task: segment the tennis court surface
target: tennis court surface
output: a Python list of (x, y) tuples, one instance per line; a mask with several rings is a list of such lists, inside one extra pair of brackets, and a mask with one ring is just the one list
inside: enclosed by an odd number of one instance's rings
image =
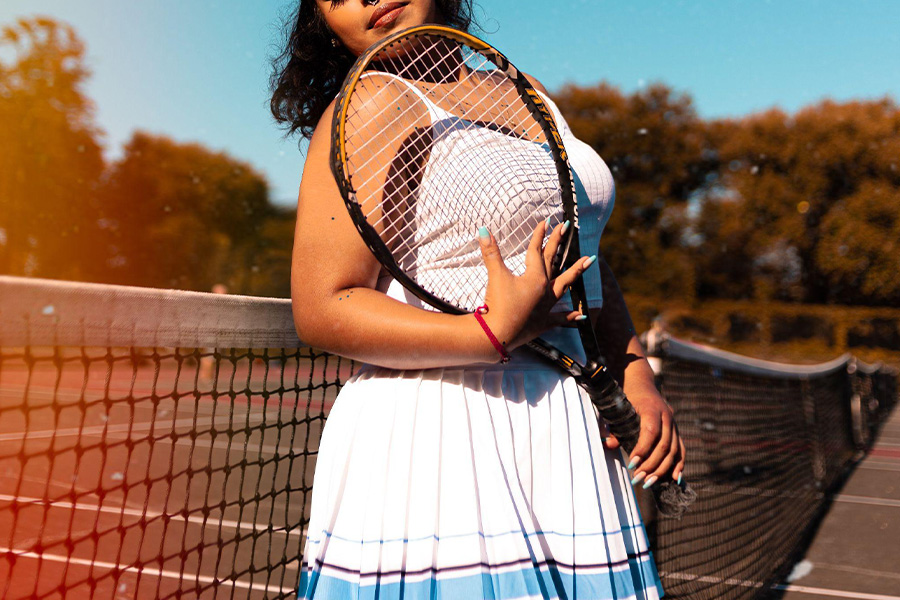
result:
[[(316, 453), (321, 429), (337, 391), (357, 367), (352, 362), (304, 347), (294, 334), (289, 301), (0, 277), (0, 598), (291, 598), (297, 585)], [(657, 519), (644, 501), (644, 512), (668, 598), (754, 598), (791, 592), (773, 588), (792, 567), (847, 474), (871, 444), (898, 397), (896, 373), (845, 356), (823, 365), (800, 368), (748, 360), (653, 333), (649, 341), (663, 392), (676, 408), (691, 458), (685, 475), (700, 492), (696, 508), (681, 521)]]

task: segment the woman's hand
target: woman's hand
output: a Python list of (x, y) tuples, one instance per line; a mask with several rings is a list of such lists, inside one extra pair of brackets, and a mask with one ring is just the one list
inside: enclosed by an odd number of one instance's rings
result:
[(547, 222), (542, 222), (535, 227), (525, 258), (525, 272), (519, 276), (514, 276), (504, 263), (496, 240), (486, 228), (481, 228), (478, 233), (482, 253), (488, 273), (488, 280), (485, 302), (489, 309), (484, 317), (491, 329), (509, 351), (530, 341), (549, 329), (588, 317), (576, 311), (565, 313), (551, 313), (552, 309), (568, 288), (594, 261), (597, 257), (584, 257), (556, 278), (550, 279), (551, 265), (569, 223), (558, 225), (550, 235), (546, 245), (541, 246), (547, 230)]
[[(641, 419), (641, 429), (638, 441), (630, 456), (629, 468), (634, 468), (633, 484), (644, 483), (643, 487), (648, 488), (665, 476), (670, 476), (674, 481), (679, 481), (685, 465), (685, 446), (678, 433), (672, 408), (654, 388), (649, 387), (638, 392), (630, 391), (627, 396)], [(620, 448), (620, 442), (610, 434), (605, 443), (608, 448), (615, 449)]]

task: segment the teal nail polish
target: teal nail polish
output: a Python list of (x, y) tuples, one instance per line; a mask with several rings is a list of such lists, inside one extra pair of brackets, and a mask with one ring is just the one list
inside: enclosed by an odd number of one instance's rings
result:
[(682, 474), (679, 474), (678, 478), (677, 479), (677, 484), (680, 485), (681, 485), (682, 479)]
[(651, 476), (651, 477), (647, 479), (643, 486), (643, 489), (647, 489), (653, 485), (657, 480), (657, 476)]
[(638, 484), (638, 483), (644, 479), (645, 473), (639, 473), (631, 480), (631, 484), (634, 485)]
[(483, 226), (478, 228), (478, 233), (479, 237), (486, 240), (490, 238), (490, 234), (487, 228)]
[(584, 264), (584, 268), (588, 268), (590, 266), (596, 261), (597, 257), (596, 255), (592, 255)]
[(546, 220), (546, 227), (549, 228), (550, 228), (551, 218), (552, 217), (548, 217)]
[(634, 469), (640, 461), (641, 459), (638, 457), (636, 457), (631, 460), (627, 466), (628, 470)]
[(586, 315), (580, 315), (575, 318), (576, 321), (583, 321), (587, 319), (589, 317)]
[(561, 232), (562, 233), (564, 234), (568, 229), (570, 225), (570, 220), (566, 220), (562, 227)]

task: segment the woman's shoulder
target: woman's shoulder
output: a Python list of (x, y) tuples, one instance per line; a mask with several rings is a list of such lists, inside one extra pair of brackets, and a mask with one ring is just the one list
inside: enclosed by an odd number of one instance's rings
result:
[(549, 96), (549, 92), (538, 79), (531, 75), (523, 72), (523, 74), (528, 82), (538, 91), (545, 95), (545, 96)]
[[(411, 84), (398, 77), (386, 73), (371, 71), (363, 74), (356, 83), (353, 90), (353, 97), (344, 117), (349, 123), (356, 118), (358, 127), (364, 125), (368, 128), (382, 129), (388, 127), (396, 127), (416, 122), (423, 112), (428, 112), (423, 108), (417, 108), (419, 98), (411, 88)], [(326, 108), (319, 120), (313, 136), (319, 135), (329, 137), (334, 119), (334, 115), (344, 94), (339, 94)]]
[(528, 74), (523, 72), (526, 79), (543, 97), (546, 101), (556, 121), (562, 135), (567, 137), (572, 134), (569, 126), (561, 112), (551, 97), (549, 92), (538, 79)]

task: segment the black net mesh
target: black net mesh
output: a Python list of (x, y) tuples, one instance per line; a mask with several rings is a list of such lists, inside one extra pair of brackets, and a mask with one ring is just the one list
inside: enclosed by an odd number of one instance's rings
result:
[(28, 347), (0, 349), (0, 479), (6, 492), (0, 498), (0, 579), (3, 598), (89, 597), (94, 598), (248, 597), (294, 598), (316, 452), (328, 407), (354, 366), (348, 361), (312, 350), (182, 349)]
[[(0, 277), (0, 598), (294, 598), (308, 517), (315, 460), (323, 425), (338, 390), (357, 367), (350, 361), (303, 347), (292, 330), (289, 302), (22, 280)], [(644, 516), (668, 598), (743, 599), (761, 597), (789, 564), (860, 449), (859, 430), (870, 440), (897, 397), (896, 373), (844, 359), (809, 371), (761, 369), (726, 360), (716, 351), (688, 352), (673, 339), (660, 353), (660, 385), (675, 408), (690, 457), (685, 475), (698, 492), (699, 499), (682, 520), (657, 519), (645, 503)]]
[(22, 280), (0, 277), (0, 598), (288, 598), (295, 597), (316, 454), (324, 420), (337, 392), (356, 367), (351, 361), (303, 347), (292, 330), (288, 301)]
[[(677, 342), (662, 347), (658, 382), (665, 397), (676, 408), (679, 430), (685, 441), (689, 458), (684, 475), (698, 493), (698, 500), (682, 520), (654, 519), (650, 505), (644, 513), (667, 598), (696, 599), (753, 599), (767, 596), (772, 585), (789, 570), (830, 501), (830, 497), (859, 454), (853, 435), (854, 421), (850, 403), (855, 389), (862, 395), (867, 423), (878, 422), (872, 410), (896, 397), (896, 375), (885, 369), (865, 373), (847, 359), (823, 369), (793, 370), (759, 369), (748, 363), (723, 363), (720, 359), (725, 353), (684, 352)], [(876, 391), (875, 380), (882, 382)]]

